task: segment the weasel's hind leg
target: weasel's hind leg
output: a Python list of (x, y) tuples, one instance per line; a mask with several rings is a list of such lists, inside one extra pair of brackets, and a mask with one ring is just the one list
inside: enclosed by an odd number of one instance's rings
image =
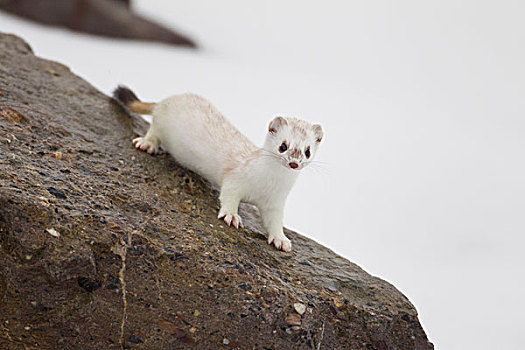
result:
[(157, 154), (159, 151), (160, 141), (154, 132), (151, 126), (148, 131), (144, 137), (140, 137), (133, 139), (133, 143), (136, 148), (140, 150), (144, 151), (152, 155)]

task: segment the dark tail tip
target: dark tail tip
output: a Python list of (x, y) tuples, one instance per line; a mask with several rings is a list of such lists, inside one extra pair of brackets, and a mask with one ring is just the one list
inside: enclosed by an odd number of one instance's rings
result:
[(133, 91), (126, 87), (122, 85), (119, 85), (113, 92), (113, 98), (118, 102), (123, 105), (127, 107), (132, 102), (136, 101), (140, 101)]

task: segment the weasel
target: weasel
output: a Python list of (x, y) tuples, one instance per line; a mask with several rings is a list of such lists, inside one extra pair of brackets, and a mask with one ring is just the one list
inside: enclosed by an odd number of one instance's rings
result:
[(238, 206), (241, 201), (253, 204), (259, 209), (264, 227), (268, 234), (268, 243), (283, 251), (291, 251), (291, 242), (283, 233), (283, 214), (285, 201), (300, 171), (313, 160), (323, 137), (322, 126), (295, 118), (276, 116), (269, 124), (265, 142), (262, 148), (256, 146), (239, 131), (213, 106), (204, 98), (194, 94), (185, 94), (172, 96), (158, 103), (141, 102), (131, 90), (120, 85), (113, 93), (113, 98), (127, 109), (139, 114), (152, 114), (152, 123), (145, 136), (132, 139), (135, 147), (152, 155), (157, 153), (161, 144), (181, 165), (201, 175), (220, 189), (220, 208), (218, 218), (237, 228), (243, 224), (238, 212)]

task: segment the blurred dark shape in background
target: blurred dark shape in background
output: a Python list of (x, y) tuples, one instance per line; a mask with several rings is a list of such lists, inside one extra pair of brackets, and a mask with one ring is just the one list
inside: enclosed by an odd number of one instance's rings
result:
[(75, 31), (116, 38), (133, 39), (153, 41), (195, 48), (196, 44), (187, 37), (133, 13), (130, 8), (130, 0), (0, 0), (0, 9), (15, 15), (48, 25), (63, 26)]

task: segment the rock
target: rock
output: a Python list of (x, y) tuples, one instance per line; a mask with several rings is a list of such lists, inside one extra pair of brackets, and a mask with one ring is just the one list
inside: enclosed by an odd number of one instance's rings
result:
[[(217, 192), (198, 176), (182, 168), (168, 155), (152, 156), (134, 149), (130, 141), (147, 126), (139, 117), (126, 115), (116, 103), (60, 64), (35, 57), (27, 43), (12, 35), (0, 35), (0, 249), (0, 349), (38, 348), (43, 349), (118, 349), (130, 346), (143, 349), (178, 348), (215, 349), (226, 337), (238, 349), (297, 349), (314, 348), (331, 349), (433, 349), (420, 324), (414, 306), (392, 285), (368, 274), (356, 265), (302, 235), (286, 230), (294, 245), (292, 253), (279, 252), (266, 243), (257, 213), (252, 207), (244, 205), (240, 209), (246, 228), (239, 230), (221, 225), (217, 218)], [(310, 310), (301, 316), (292, 304), (303, 300)], [(59, 240), (48, 233), (48, 227), (60, 232)]]
[[(238, 287), (246, 291), (248, 291), (252, 289), (252, 287), (250, 283), (242, 282), (240, 283), (239, 283)], [(244, 269), (243, 270), (244, 272)]]
[(130, 335), (128, 338), (128, 342), (134, 344), (139, 344), (144, 342), (144, 340), (139, 336), (134, 335)]
[(286, 324), (292, 326), (301, 326), (301, 322), (302, 323), (300, 315), (294, 314), (290, 314), (286, 316)]
[(306, 310), (306, 306), (304, 304), (300, 303), (294, 303), (294, 308), (296, 312), (300, 315), (302, 315), (304, 314)]
[(93, 280), (89, 278), (81, 276), (80, 275), (77, 279), (77, 281), (79, 286), (84, 289), (88, 292), (92, 292), (96, 290), (101, 287), (101, 282), (97, 280)]
[(184, 335), (184, 331), (173, 323), (169, 321), (161, 320), (158, 324), (161, 328), (163, 330), (167, 333), (171, 335), (173, 335), (177, 337), (181, 337)]
[(344, 299), (341, 297), (336, 297), (333, 299), (334, 305), (338, 308), (343, 307), (344, 305)]
[(129, 1), (120, 0), (13, 0), (1, 0), (0, 9), (15, 15), (45, 24), (66, 27), (75, 31), (116, 38), (148, 40), (195, 48), (196, 44), (186, 36), (164, 27), (154, 22), (133, 13), (129, 6)]
[(55, 229), (51, 228), (46, 230), (50, 235), (57, 238), (60, 237), (59, 231), (58, 233)]

